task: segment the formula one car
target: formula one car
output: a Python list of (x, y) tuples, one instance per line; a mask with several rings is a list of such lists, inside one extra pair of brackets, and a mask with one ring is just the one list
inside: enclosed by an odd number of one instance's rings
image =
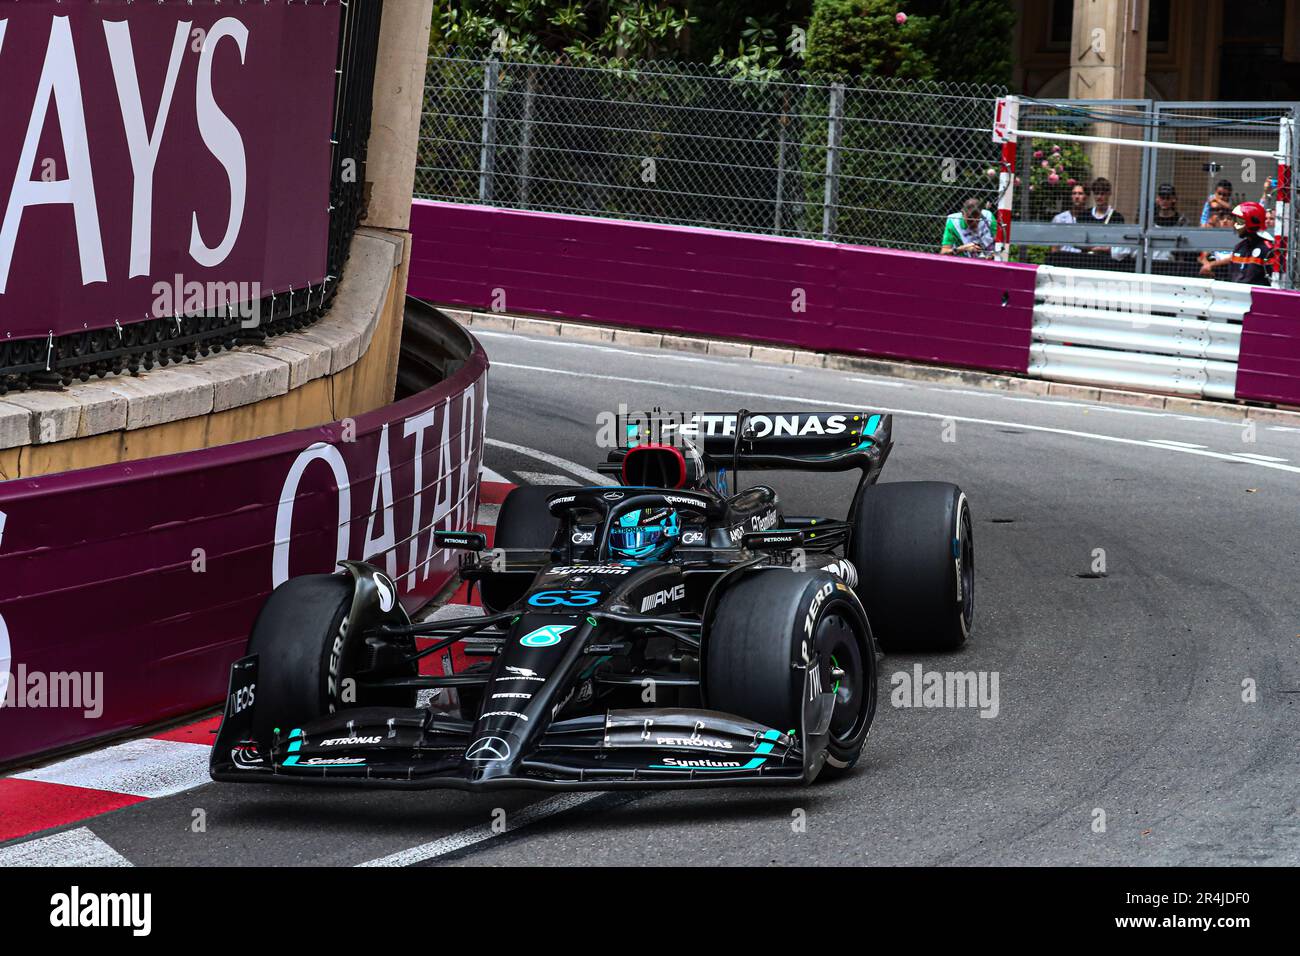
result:
[[(892, 447), (890, 415), (868, 413), (739, 413), (685, 418), (648, 441), (649, 430), (633, 425), (599, 469), (621, 483), (594, 487), (519, 487), (501, 505), (491, 553), (482, 533), (437, 530), (436, 544), (462, 550), (461, 576), (480, 587), (484, 616), (413, 624), (396, 599), (395, 583), (371, 564), (343, 562), (345, 573), (292, 578), (270, 595), (253, 628), (246, 657), (233, 665), (228, 702), (210, 765), (214, 780), (399, 788), (500, 788), (603, 789), (801, 783), (852, 768), (863, 749), (876, 709), (878, 648), (946, 650), (963, 644), (972, 624), (974, 572), (970, 508), (957, 486), (934, 482), (876, 483)], [(737, 490), (738, 470), (861, 471), (846, 519), (785, 515), (775, 490), (763, 485)], [(478, 662), (452, 674), (421, 675), (418, 661), (457, 645)], [(417, 694), (435, 689), (457, 707), (417, 706)]]

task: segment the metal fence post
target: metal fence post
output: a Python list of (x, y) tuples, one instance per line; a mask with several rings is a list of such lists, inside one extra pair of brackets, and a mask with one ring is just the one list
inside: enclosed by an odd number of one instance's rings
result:
[(478, 197), (480, 202), (486, 204), (492, 202), (496, 156), (496, 120), (500, 61), (495, 58), (490, 58), (486, 61), (484, 72)]
[(845, 86), (841, 82), (831, 85), (829, 101), (826, 169), (823, 208), (823, 239), (830, 240), (835, 233), (838, 196), (839, 162)]
[(535, 96), (537, 81), (537, 68), (529, 66), (526, 73), (524, 99), (522, 114), (522, 126), (520, 138), (520, 160), (519, 167), (520, 183), (519, 204), (521, 208), (528, 208), (530, 195), (532, 129), (534, 120)]
[(785, 178), (785, 166), (787, 135), (787, 127), (789, 120), (787, 109), (783, 104), (782, 112), (778, 119), (778, 140), (775, 191), (775, 203), (773, 233), (779, 236), (782, 232), (783, 222), (783, 209)]

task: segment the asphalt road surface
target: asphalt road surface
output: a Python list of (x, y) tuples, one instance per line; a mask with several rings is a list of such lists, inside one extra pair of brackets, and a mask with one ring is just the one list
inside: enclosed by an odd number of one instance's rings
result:
[[(806, 787), (605, 795), (354, 793), (211, 784), (113, 812), (88, 822), (93, 835), (132, 864), (630, 864), (1247, 864), (1300, 862), (1299, 612), (1300, 431), (1133, 409), (871, 378), (849, 373), (496, 333), (480, 334), (491, 358), (488, 467), (518, 483), (582, 479), (601, 457), (594, 443), (597, 416), (619, 408), (705, 411), (864, 408), (894, 412), (895, 448), (883, 480), (936, 479), (957, 482), (969, 495), (975, 519), (977, 600), (974, 639), (957, 654), (886, 657), (877, 722), (857, 771), (843, 780)], [(893, 707), (894, 674), (912, 675), (917, 664), (925, 671), (976, 671), (997, 679), (996, 707)], [(843, 513), (853, 477), (767, 474), (789, 513)], [(192, 832), (195, 810), (203, 810), (206, 832)]]

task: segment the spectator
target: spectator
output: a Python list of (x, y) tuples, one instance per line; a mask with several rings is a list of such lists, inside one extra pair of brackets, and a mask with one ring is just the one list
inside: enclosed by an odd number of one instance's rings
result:
[[(1125, 223), (1124, 217), (1109, 203), (1112, 190), (1110, 181), (1104, 177), (1098, 177), (1092, 184), (1091, 188), (1094, 204), (1091, 210), (1091, 215), (1094, 220), (1104, 225)], [(1125, 247), (1110, 247), (1098, 246), (1087, 249), (1090, 254), (1110, 254), (1112, 259), (1119, 260), (1132, 257), (1134, 253), (1132, 249)]]
[(961, 211), (947, 216), (940, 254), (987, 258), (992, 256), (995, 244), (995, 223), (992, 213), (984, 208), (979, 198), (971, 197), (963, 203)]
[[(1185, 227), (1187, 223), (1185, 217), (1177, 210), (1177, 195), (1174, 185), (1170, 183), (1161, 183), (1157, 189), (1155, 207), (1152, 221), (1155, 226), (1165, 228)], [(1156, 262), (1174, 262), (1178, 257), (1173, 249), (1164, 248), (1152, 250), (1151, 259)]]
[(1215, 185), (1214, 191), (1207, 199), (1203, 207), (1201, 218), (1201, 227), (1209, 224), (1212, 213), (1218, 212), (1230, 215), (1233, 207), (1232, 199), (1233, 185), (1231, 181), (1225, 178), (1218, 181)]
[[(1075, 183), (1071, 190), (1071, 202), (1070, 207), (1065, 209), (1052, 218), (1052, 224), (1075, 224), (1088, 210), (1089, 187), (1084, 183)], [(1066, 244), (1053, 249), (1054, 252), (1078, 253), (1082, 251), (1077, 247)]]

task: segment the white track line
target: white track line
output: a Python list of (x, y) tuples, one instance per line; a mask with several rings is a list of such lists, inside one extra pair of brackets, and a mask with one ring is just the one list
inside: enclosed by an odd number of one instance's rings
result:
[[(539, 450), (487, 437), (485, 441), (487, 445), (506, 449), (542, 461), (569, 472), (575, 476), (596, 485), (608, 485), (610, 479), (579, 464)], [(517, 366), (503, 365), (503, 367), (524, 368), (541, 371), (551, 371), (528, 366)], [(602, 376), (594, 376), (600, 378), (609, 378), (619, 381), (616, 377)], [(573, 373), (557, 372), (557, 374), (570, 374), (577, 375), (582, 373)], [(494, 365), (504, 364), (493, 362)]]
[(1198, 444), (1172, 440), (1166, 439), (1152, 439), (1150, 441), (1163, 445), (1187, 449), (1204, 449), (1208, 446)]
[(13, 867), (130, 867), (134, 865), (85, 826), (0, 849), (0, 868)]
[(529, 485), (570, 485), (574, 482), (570, 476), (560, 474), (523, 471), (519, 471), (515, 473)]
[(485, 612), (481, 606), (456, 604), (446, 604), (437, 607), (429, 612), (418, 615), (417, 619), (422, 622), (445, 620), (482, 616)]
[(402, 867), (424, 862), (464, 849), (527, 826), (542, 819), (567, 811), (602, 796), (603, 792), (558, 794), (518, 810), (505, 814), (505, 828), (497, 833), (490, 824), (473, 827), (445, 837), (383, 857), (361, 863), (358, 867)]
[[(473, 333), (476, 337), (499, 338), (517, 338), (526, 337), (529, 344), (538, 344), (564, 348), (591, 350), (621, 355), (634, 358), (644, 358), (647, 351), (655, 352), (664, 359), (689, 364), (702, 364), (735, 367), (735, 359), (724, 359), (706, 358), (677, 352), (670, 350), (657, 350), (653, 346), (638, 350), (597, 344), (585, 341), (565, 341), (553, 336), (526, 336), (522, 333), (477, 330)], [(793, 374), (799, 374), (803, 369), (793, 366), (786, 366), (787, 371)]]
[(1277, 457), (1251, 453), (1237, 453), (1236, 457), (1271, 462), (1287, 462), (1288, 459)]
[[(1005, 427), (1189, 454), (1220, 460), (1242, 462), (1300, 475), (1300, 467), (1285, 464), (1240, 458), (1236, 456), (1178, 444), (1163, 443), (1155, 440), (1133, 439), (1068, 429), (1001, 420), (978, 418), (942, 413), (890, 407), (872, 404), (871, 411), (957, 422)], [(795, 402), (858, 411), (862, 406), (804, 396), (784, 395), (652, 380), (636, 379), (507, 363), (496, 361), (494, 367), (532, 371), (632, 384), (646, 385), (666, 389), (681, 389), (744, 397), (759, 397), (771, 400)], [(493, 439), (487, 439), (489, 444), (495, 443)]]
[(16, 778), (151, 798), (156, 798), (182, 792), (210, 782), (209, 769), (210, 745), (148, 738), (141, 738), (12, 775)]

